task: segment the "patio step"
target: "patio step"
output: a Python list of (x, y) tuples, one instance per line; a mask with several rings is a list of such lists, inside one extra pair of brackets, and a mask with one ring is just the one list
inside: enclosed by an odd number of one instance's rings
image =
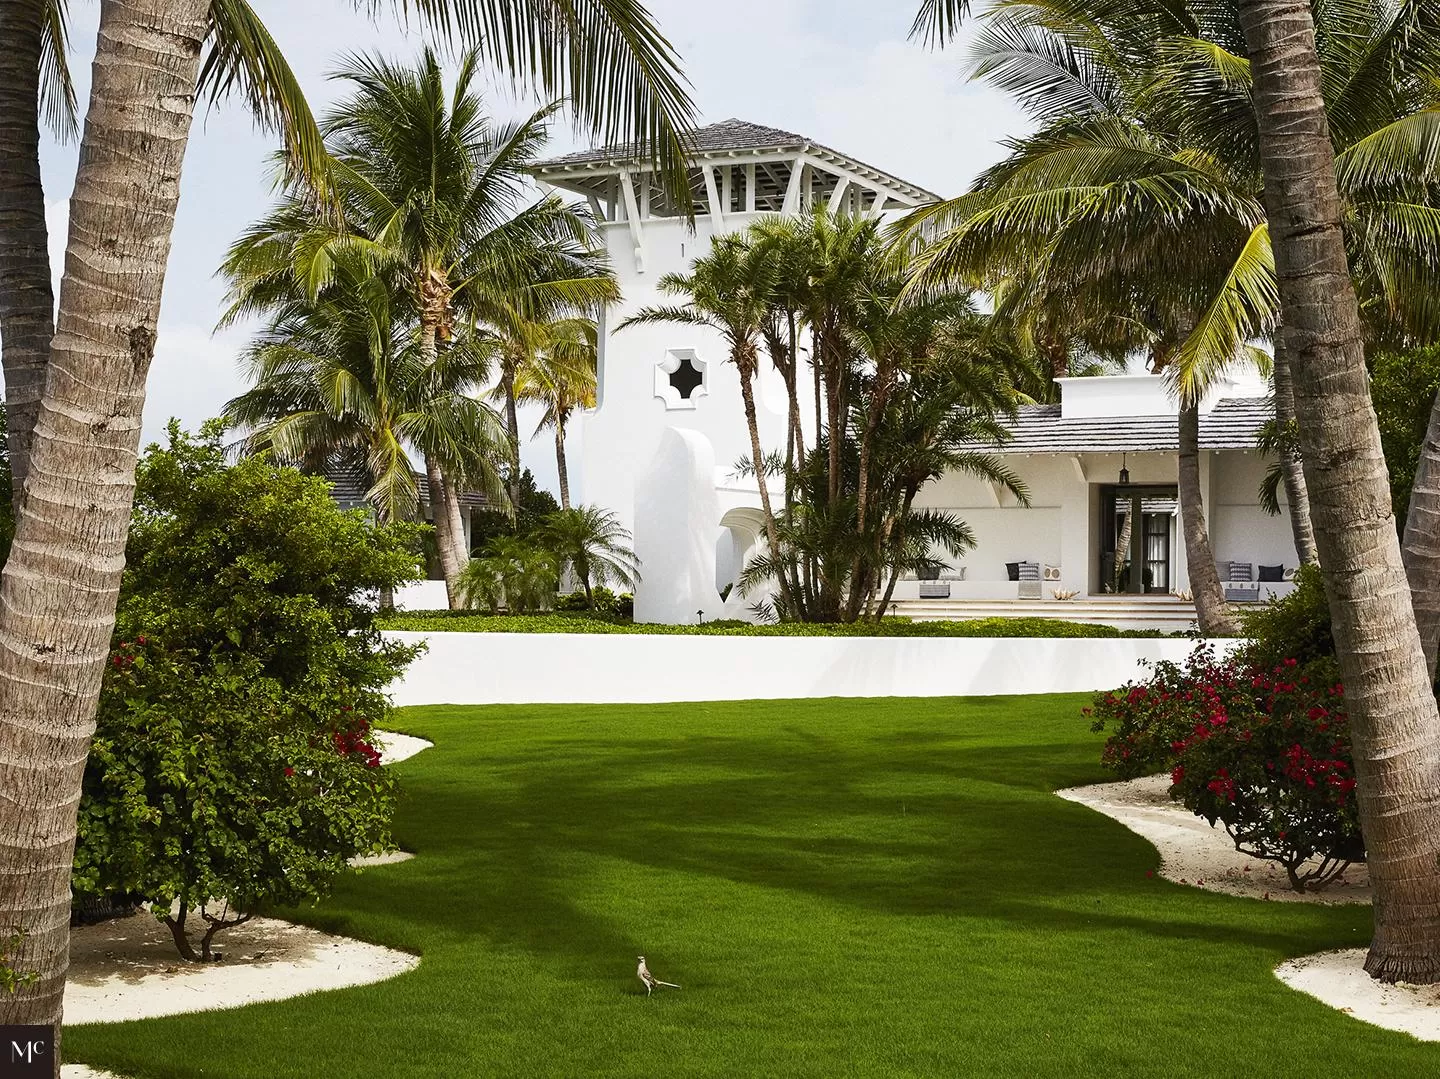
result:
[(1036, 617), (1112, 626), (1123, 629), (1184, 633), (1195, 629), (1194, 603), (1168, 597), (1128, 600), (1099, 598), (1062, 601), (1048, 600), (902, 600), (895, 604), (895, 614), (917, 621), (970, 620), (993, 618)]

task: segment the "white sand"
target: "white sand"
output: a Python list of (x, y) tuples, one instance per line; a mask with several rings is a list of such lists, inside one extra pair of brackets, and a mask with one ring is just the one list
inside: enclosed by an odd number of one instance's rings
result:
[(308, 993), (374, 983), (403, 973), (419, 965), (417, 956), (274, 919), (258, 918), (216, 935), (214, 947), (224, 958), (208, 964), (188, 964), (178, 958), (169, 929), (145, 912), (71, 931), (71, 964), (65, 994), (64, 1011), (66, 1024), (127, 1021), (284, 999)]
[(411, 852), (400, 850), (380, 854), (355, 856), (348, 861), (350, 865), (357, 868), (366, 868), (401, 863), (412, 859), (416, 856)]
[(113, 1073), (96, 1070), (84, 1064), (66, 1064), (62, 1066), (61, 1075), (62, 1079), (121, 1079)]
[(1101, 784), (1057, 791), (1058, 796), (1090, 807), (1113, 818), (1151, 842), (1162, 856), (1161, 875), (1169, 880), (1225, 894), (1276, 901), (1298, 901), (1327, 904), (1371, 902), (1371, 895), (1365, 865), (1351, 865), (1342, 876), (1320, 892), (1297, 893), (1291, 888), (1284, 867), (1238, 852), (1222, 827), (1213, 827), (1168, 797), (1169, 776), (1159, 775), (1123, 782)]
[(373, 744), (381, 753), (383, 763), (390, 764), (405, 760), (426, 749), (433, 747), (433, 743), (420, 738), (395, 732), (376, 730), (373, 733)]
[(1358, 1019), (1386, 1029), (1410, 1034), (1422, 1041), (1440, 1041), (1440, 986), (1390, 985), (1376, 981), (1363, 971), (1366, 949), (1347, 949), (1291, 960), (1277, 967), (1275, 973), (1284, 983)]

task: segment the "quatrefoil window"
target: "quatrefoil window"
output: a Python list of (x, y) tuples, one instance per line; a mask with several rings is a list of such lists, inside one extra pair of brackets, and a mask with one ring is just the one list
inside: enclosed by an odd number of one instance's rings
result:
[(664, 401), (667, 410), (696, 409), (697, 399), (708, 394), (707, 377), (707, 363), (691, 349), (671, 349), (655, 367), (655, 395)]
[(690, 400), (693, 392), (704, 383), (704, 375), (695, 367), (693, 358), (685, 357), (680, 362), (675, 371), (669, 374), (668, 379), (670, 384), (683, 400)]

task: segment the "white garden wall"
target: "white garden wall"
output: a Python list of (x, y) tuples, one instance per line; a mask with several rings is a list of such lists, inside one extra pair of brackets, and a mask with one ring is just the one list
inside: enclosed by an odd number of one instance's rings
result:
[[(388, 633), (391, 638), (426, 642), (429, 650), (415, 662), (394, 691), (395, 704), (588, 703), (631, 703), (824, 697), (953, 696), (1092, 691), (1113, 688), (1141, 673), (1141, 660), (1182, 660), (1195, 645), (1187, 639), (887, 638), (740, 637), (621, 634)], [(1222, 654), (1235, 642), (1214, 642)]]

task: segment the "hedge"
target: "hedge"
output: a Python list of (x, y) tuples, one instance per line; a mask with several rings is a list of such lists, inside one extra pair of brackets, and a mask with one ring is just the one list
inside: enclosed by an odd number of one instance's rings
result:
[(526, 616), (488, 615), (462, 611), (417, 611), (392, 615), (378, 620), (379, 627), (386, 630), (427, 632), (569, 633), (742, 636), (899, 637), (1148, 638), (1170, 636), (1156, 631), (1126, 631), (1107, 626), (1036, 617), (991, 618), (974, 620), (917, 622), (887, 618), (882, 623), (830, 624), (787, 623), (776, 625), (754, 625), (727, 620), (697, 625), (637, 624), (614, 619), (573, 613)]

